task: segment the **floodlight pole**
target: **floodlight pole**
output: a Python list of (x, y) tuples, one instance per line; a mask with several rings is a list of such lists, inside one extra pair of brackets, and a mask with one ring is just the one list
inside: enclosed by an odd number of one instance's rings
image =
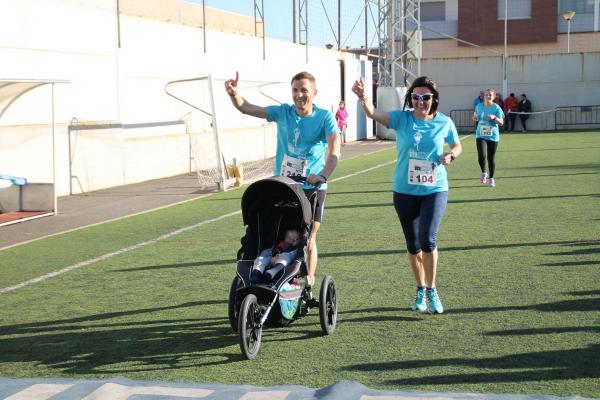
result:
[(568, 27), (567, 32), (567, 53), (570, 53), (570, 26), (571, 22), (570, 18), (567, 22)]
[(507, 97), (508, 91), (508, 60), (507, 37), (507, 22), (508, 4), (508, 0), (504, 0), (504, 44), (503, 67), (503, 77), (502, 92), (502, 96)]

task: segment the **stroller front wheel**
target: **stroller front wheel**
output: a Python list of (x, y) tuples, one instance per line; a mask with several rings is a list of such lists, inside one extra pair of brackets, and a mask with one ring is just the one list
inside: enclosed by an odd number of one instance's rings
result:
[(330, 335), (335, 331), (337, 319), (337, 297), (335, 283), (332, 277), (327, 275), (323, 279), (320, 290), (319, 305), (319, 309), (320, 323), (323, 331), (326, 335)]
[(240, 341), (240, 347), (243, 354), (247, 359), (254, 359), (257, 355), (260, 348), (262, 332), (262, 327), (260, 324), (261, 311), (256, 296), (252, 294), (248, 294), (243, 300), (239, 311), (238, 330)]

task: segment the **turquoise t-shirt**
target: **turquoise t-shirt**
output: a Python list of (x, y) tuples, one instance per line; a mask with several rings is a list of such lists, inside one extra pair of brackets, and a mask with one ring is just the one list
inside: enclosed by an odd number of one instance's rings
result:
[[(325, 160), (327, 149), (327, 136), (340, 133), (335, 117), (332, 113), (313, 104), (313, 111), (309, 116), (301, 117), (296, 113), (295, 105), (282, 104), (280, 105), (267, 107), (268, 121), (277, 123), (277, 144), (274, 174), (283, 176), (300, 175), (307, 177), (311, 174), (319, 174), (325, 166)], [(327, 190), (327, 184), (322, 184), (319, 189)], [(314, 188), (310, 185), (304, 185), (305, 188)]]
[(475, 111), (478, 119), (478, 123), (476, 133), (476, 138), (497, 142), (500, 140), (500, 136), (498, 124), (494, 121), (490, 121), (487, 117), (489, 115), (495, 115), (496, 117), (504, 119), (504, 113), (500, 106), (493, 102), (490, 107), (486, 107), (484, 103), (481, 103), (476, 106)]
[(444, 143), (455, 144), (459, 142), (458, 134), (455, 126), (451, 119), (440, 112), (436, 112), (434, 118), (427, 121), (415, 119), (412, 110), (390, 111), (390, 128), (396, 130), (397, 161), (394, 173), (394, 191), (398, 193), (423, 196), (438, 192), (448, 191), (448, 181), (445, 167), (439, 160), (444, 151)]

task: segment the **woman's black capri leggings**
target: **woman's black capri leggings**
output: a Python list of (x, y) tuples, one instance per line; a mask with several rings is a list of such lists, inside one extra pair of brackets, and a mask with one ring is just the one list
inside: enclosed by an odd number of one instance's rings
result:
[(493, 178), (495, 170), (495, 156), (498, 145), (498, 142), (477, 138), (476, 143), (478, 155), (478, 160), (482, 173), (485, 172), (485, 164), (487, 159), (488, 166), (488, 170), (489, 178)]

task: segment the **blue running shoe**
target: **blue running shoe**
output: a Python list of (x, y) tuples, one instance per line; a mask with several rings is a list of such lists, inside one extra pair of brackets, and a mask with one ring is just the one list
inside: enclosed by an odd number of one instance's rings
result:
[(433, 289), (429, 289), (427, 290), (427, 294), (428, 312), (431, 314), (439, 313), (439, 314), (443, 313), (444, 309), (438, 294), (437, 290), (434, 287)]
[(421, 289), (417, 289), (415, 297), (412, 303), (411, 303), (410, 307), (413, 311), (417, 311), (417, 310), (422, 312), (426, 310), (427, 306), (426, 307), (425, 295), (425, 291), (422, 287)]

